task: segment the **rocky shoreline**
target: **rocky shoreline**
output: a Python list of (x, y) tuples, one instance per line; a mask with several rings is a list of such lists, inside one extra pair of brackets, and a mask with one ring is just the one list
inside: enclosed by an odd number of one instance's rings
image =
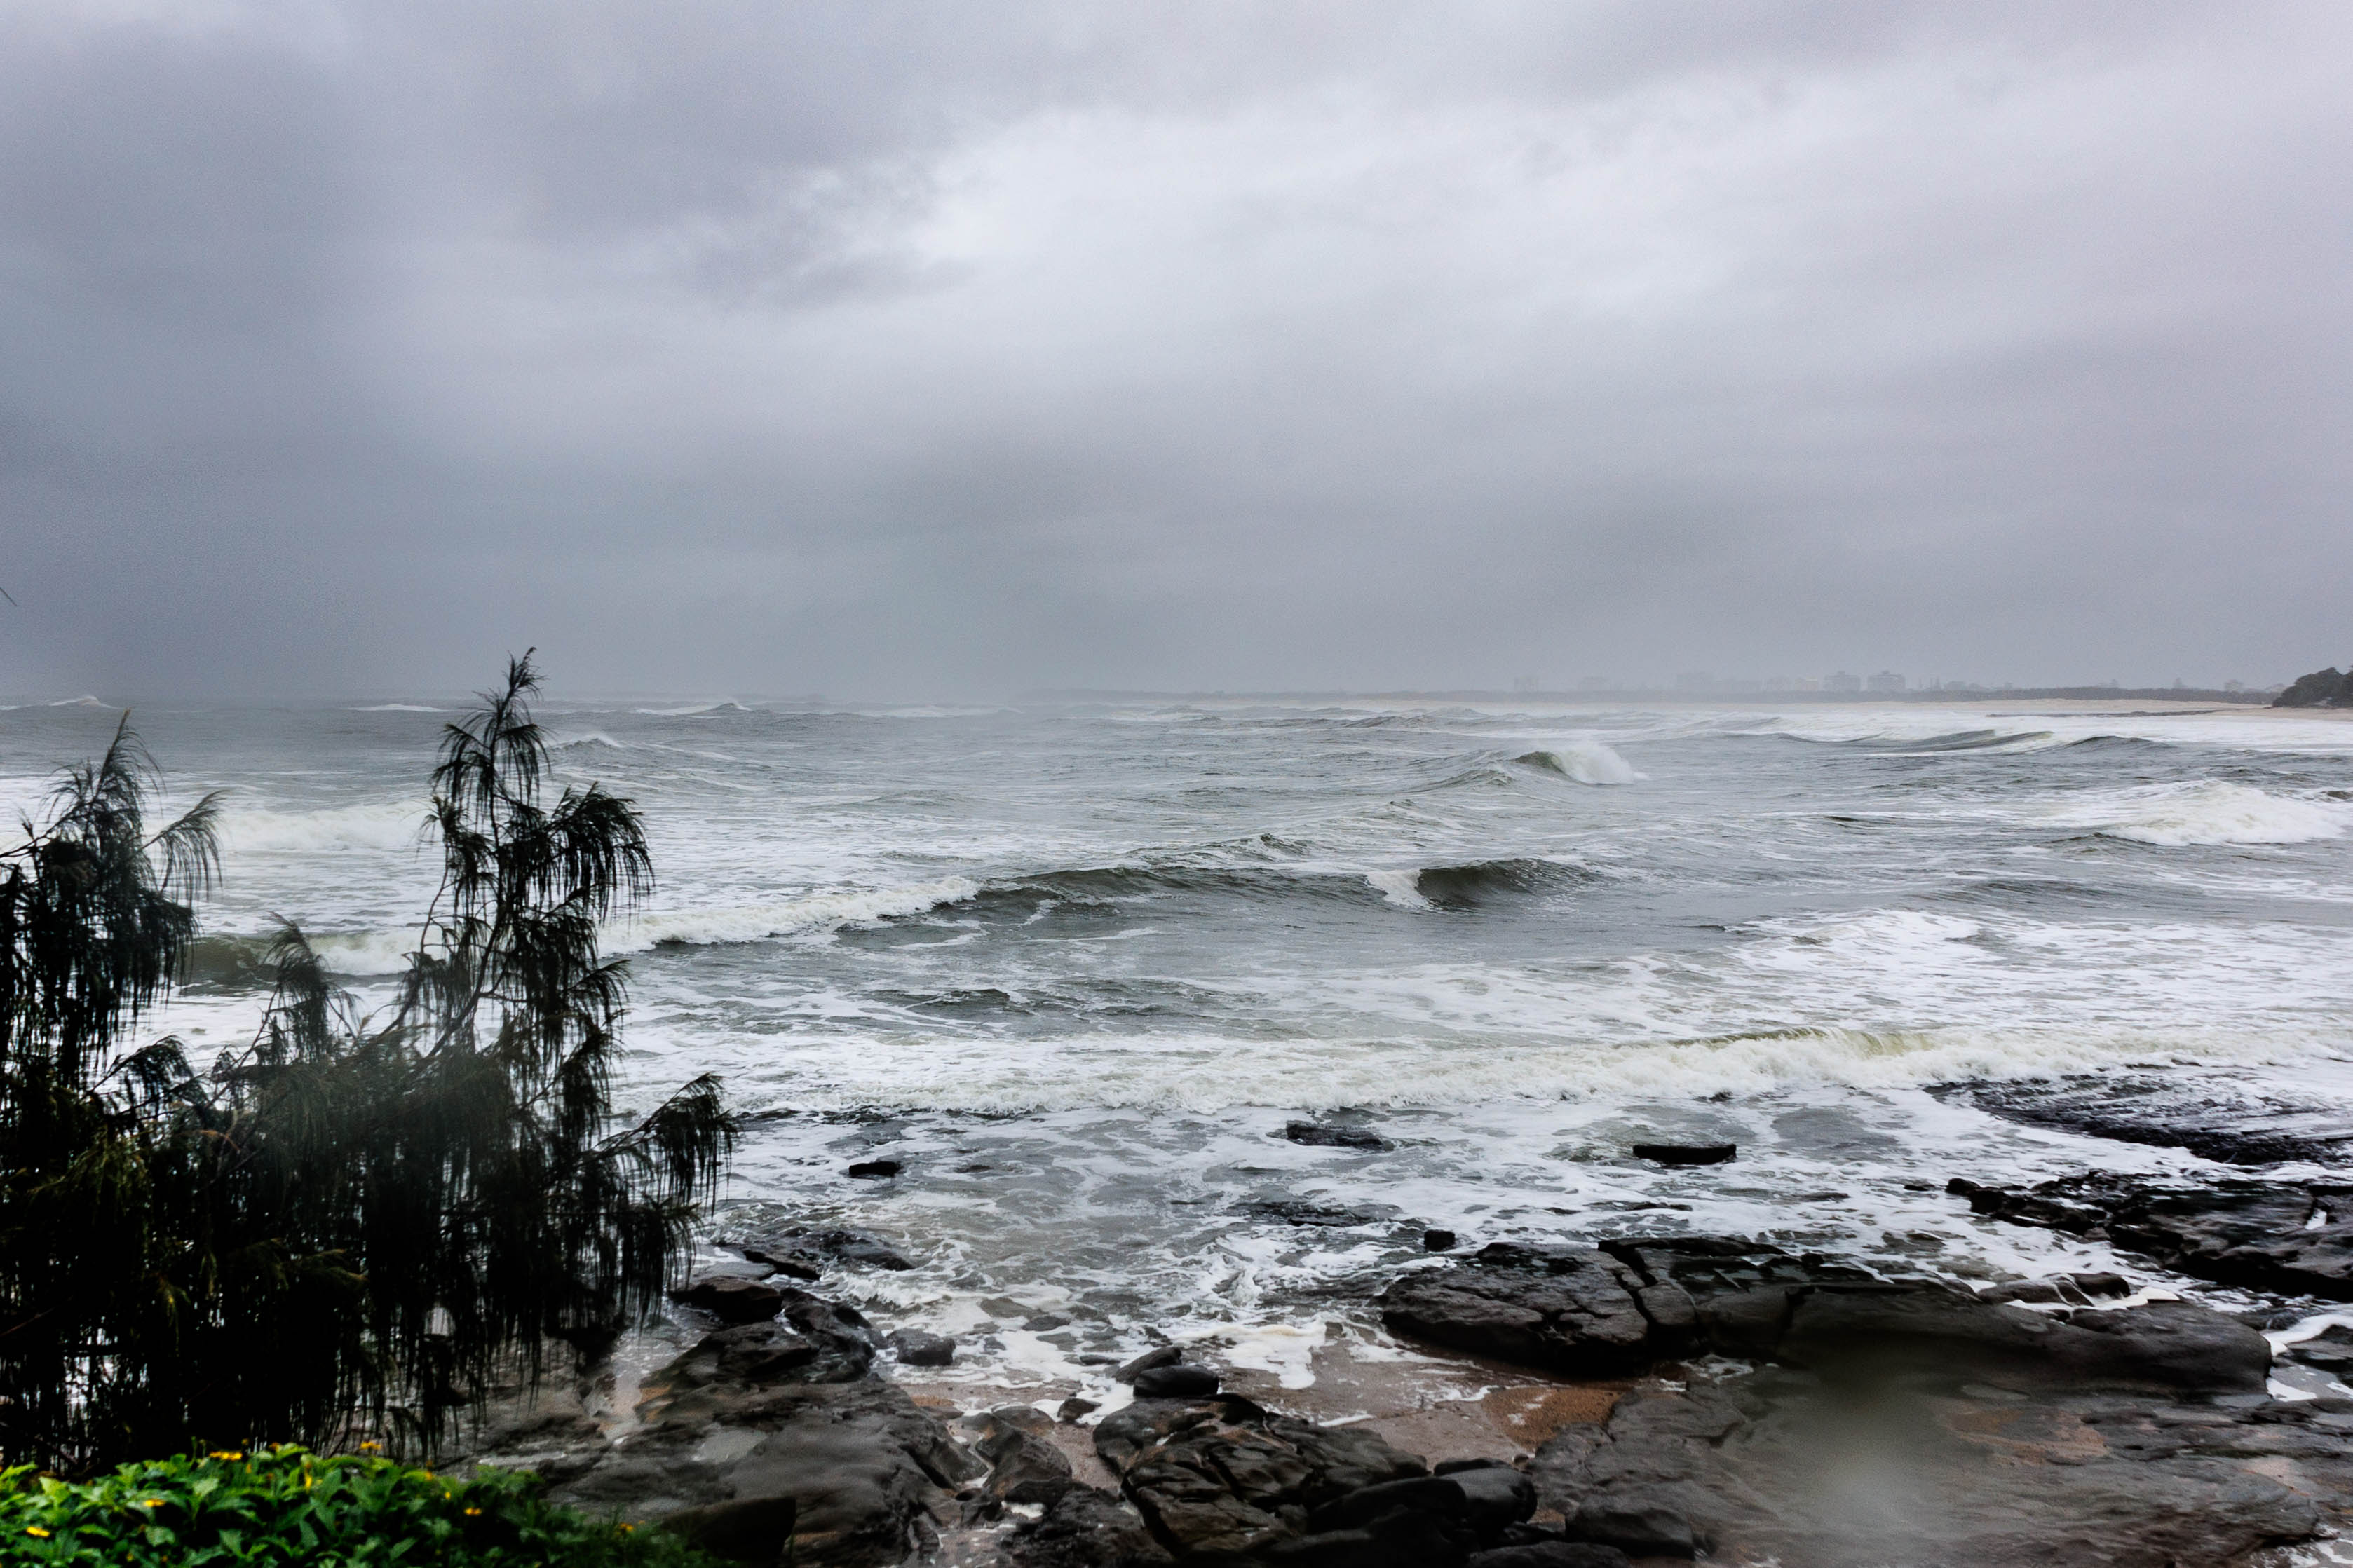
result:
[(1368, 1280), (1360, 1306), (1396, 1339), (1489, 1378), (1515, 1374), (1528, 1420), (1504, 1441), (1465, 1441), (1468, 1426), (1317, 1419), (1298, 1402), (1168, 1347), (1117, 1369), (1132, 1402), (975, 1400), (912, 1381), (954, 1356), (950, 1342), (909, 1327), (890, 1333), (816, 1290), (830, 1269), (906, 1267), (887, 1243), (841, 1231), (755, 1242), (681, 1294), (681, 1318), (709, 1330), (634, 1385), (607, 1367), (493, 1425), (474, 1458), (538, 1470), (560, 1501), (665, 1525), (743, 1563), (871, 1568), (910, 1561), (1001, 1568), (1240, 1568), (1255, 1564), (1570, 1568), (1683, 1561), (1819, 1568), (2081, 1563), (2153, 1568), (2291, 1563), (2284, 1551), (2353, 1526), (2353, 1398), (2336, 1375), (2353, 1366), (2353, 1329), (2317, 1315), (2353, 1293), (2353, 1186), (2251, 1177), (2197, 1184), (2092, 1174), (2013, 1191), (1956, 1179), (1953, 1197), (1998, 1220), (2069, 1231), (2176, 1273), (2263, 1293), (2274, 1305), (2235, 1313), (2093, 1271), (1974, 1289), (1746, 1237), (1655, 1236), (1567, 1247), (1498, 1243)]

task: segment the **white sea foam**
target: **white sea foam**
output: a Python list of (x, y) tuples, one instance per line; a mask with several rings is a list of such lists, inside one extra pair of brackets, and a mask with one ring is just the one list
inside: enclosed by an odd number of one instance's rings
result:
[(2158, 846), (2285, 845), (2340, 837), (2353, 818), (2353, 807), (2343, 803), (2278, 796), (2249, 785), (2221, 781), (2137, 786), (2054, 809), (2044, 819), (2053, 826), (2089, 829), (2101, 835)]
[(409, 803), (374, 803), (315, 810), (233, 808), (224, 814), (221, 825), (224, 846), (228, 854), (410, 849), (417, 845), (427, 815), (424, 801)]
[(427, 705), (398, 702), (388, 702), (354, 708), (352, 711), (367, 712), (421, 712), (426, 713), (448, 711), (447, 710)]
[(86, 694), (76, 698), (50, 701), (47, 706), (53, 707), (83, 707), (115, 710), (115, 705), (104, 702), (93, 695)]
[(1419, 910), (1429, 910), (1434, 907), (1419, 892), (1418, 882), (1420, 872), (1418, 868), (1372, 869), (1365, 872), (1366, 881), (1383, 893), (1388, 901), (1399, 907)]
[(695, 716), (722, 711), (748, 712), (753, 710), (741, 702), (730, 700), (668, 708), (641, 708), (634, 710), (642, 715), (666, 717)]

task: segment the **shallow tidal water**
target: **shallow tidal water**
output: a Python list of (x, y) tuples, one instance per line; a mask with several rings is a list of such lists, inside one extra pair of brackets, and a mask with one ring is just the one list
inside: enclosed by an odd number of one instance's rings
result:
[[(1949, 1084), (2088, 1075), (2329, 1121), (2353, 1101), (2353, 721), (2263, 711), (2117, 713), (2036, 705), (1636, 709), (1195, 700), (965, 710), (627, 702), (544, 704), (563, 776), (632, 795), (649, 819), (661, 889), (608, 942), (633, 956), (627, 1102), (713, 1069), (752, 1120), (714, 1237), (840, 1224), (887, 1237), (917, 1268), (838, 1272), (828, 1285), (882, 1321), (959, 1334), (957, 1382), (1107, 1395), (1106, 1365), (1166, 1335), (1305, 1401), (1344, 1343), (1367, 1363), (1398, 1353), (1368, 1325), (1364, 1284), (1420, 1258), (1426, 1227), (1477, 1243), (1685, 1231), (1761, 1235), (1901, 1269), (1981, 1279), (2092, 1266), (2186, 1289), (2093, 1244), (1978, 1220), (1942, 1190), (1949, 1176), (2019, 1183), (2085, 1170), (2219, 1171), (2188, 1152), (2097, 1140), (1995, 1118)], [(203, 975), (155, 1024), (206, 1053), (246, 1037), (264, 1001), (250, 963), (273, 913), (298, 920), (364, 999), (399, 962), (437, 869), (417, 841), (441, 710), (424, 702), (362, 708), (142, 710), (135, 719), (179, 797), (228, 789), (227, 882), (206, 909)], [(101, 747), (117, 713), (71, 703), (0, 711), (0, 795), (34, 806), (55, 764)], [(1734, 1163), (1677, 1171), (1631, 1159), (1635, 1141), (1733, 1141)], [(1302, 1146), (1282, 1134), (1300, 1119), (1366, 1129), (1386, 1151)], [(895, 1179), (851, 1180), (851, 1162), (900, 1161)]]

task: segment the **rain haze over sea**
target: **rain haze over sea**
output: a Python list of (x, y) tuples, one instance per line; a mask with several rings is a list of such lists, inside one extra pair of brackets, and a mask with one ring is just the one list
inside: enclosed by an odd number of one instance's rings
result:
[[(551, 702), (542, 712), (565, 783), (596, 780), (636, 799), (650, 822), (661, 888), (607, 943), (632, 963), (626, 1103), (710, 1069), (753, 1121), (715, 1234), (839, 1223), (886, 1237), (917, 1265), (836, 1281), (877, 1317), (963, 1333), (969, 1375), (1082, 1383), (1145, 1331), (1219, 1335), (1228, 1360), (1299, 1381), (1347, 1282), (1419, 1255), (1426, 1226), (1480, 1241), (1688, 1231), (1754, 1234), (1968, 1279), (2033, 1270), (2084, 1244), (1975, 1219), (1942, 1188), (1952, 1175), (2018, 1181), (2084, 1168), (2215, 1169), (2187, 1151), (2098, 1141), (1988, 1113), (1960, 1084), (2092, 1075), (2216, 1099), (2222, 1113), (2337, 1119), (2353, 1109), (2353, 723), (2255, 710), (2129, 714), (2031, 705), (1734, 708), (1201, 700), (972, 708)], [(437, 704), (147, 709), (137, 719), (178, 793), (227, 790), (226, 883), (206, 907), (198, 980), (164, 1018), (205, 1059), (248, 1033), (263, 999), (256, 960), (275, 916), (300, 922), (363, 1001), (382, 994), (435, 880), (419, 837)], [(0, 758), (12, 800), (36, 802), (50, 764), (101, 745), (116, 713), (66, 705), (0, 714)], [(1627, 1156), (1641, 1139), (1737, 1142), (1732, 1164), (1666, 1171)], [(1303, 1146), (1282, 1136), (1293, 1120), (1369, 1131), (1387, 1150)], [(900, 1162), (894, 1180), (848, 1178), (866, 1160)]]

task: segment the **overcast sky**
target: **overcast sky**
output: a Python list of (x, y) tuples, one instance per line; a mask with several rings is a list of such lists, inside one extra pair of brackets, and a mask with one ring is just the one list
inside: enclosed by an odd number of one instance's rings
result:
[(0, 688), (29, 695), (429, 691), (481, 684), (502, 652), (536, 642), (561, 689), (977, 697), (1048, 685), (1217, 689), (1437, 687), (1886, 668), (1986, 681), (2274, 679), (2352, 657), (2353, 5), (2321, 3), (1600, 3), (991, 5), (37, 0), (0, 5)]

